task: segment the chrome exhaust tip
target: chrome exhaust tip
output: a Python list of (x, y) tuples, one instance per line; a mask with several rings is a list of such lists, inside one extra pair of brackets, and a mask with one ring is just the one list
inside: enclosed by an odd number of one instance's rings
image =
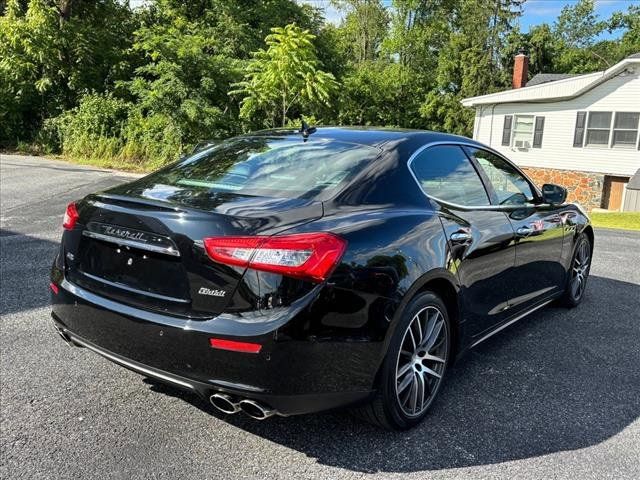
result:
[(254, 400), (244, 399), (239, 402), (239, 407), (244, 413), (253, 418), (257, 420), (263, 420), (268, 418), (276, 414), (276, 410), (270, 408)]
[(220, 393), (215, 393), (210, 396), (210, 401), (213, 406), (220, 411), (227, 414), (234, 414), (241, 410), (240, 409), (239, 403), (236, 402), (228, 395)]
[(56, 331), (69, 347), (71, 347), (75, 346), (75, 345), (71, 339), (64, 331), (62, 328), (54, 324), (54, 327)]

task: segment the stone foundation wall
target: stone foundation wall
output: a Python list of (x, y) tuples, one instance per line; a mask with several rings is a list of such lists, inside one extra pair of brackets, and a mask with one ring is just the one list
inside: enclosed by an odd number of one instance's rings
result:
[(560, 185), (566, 188), (568, 192), (567, 202), (577, 202), (588, 210), (602, 207), (603, 197), (603, 191), (605, 175), (596, 173), (588, 172), (542, 168), (522, 167), (523, 171), (540, 187), (546, 183), (550, 183)]

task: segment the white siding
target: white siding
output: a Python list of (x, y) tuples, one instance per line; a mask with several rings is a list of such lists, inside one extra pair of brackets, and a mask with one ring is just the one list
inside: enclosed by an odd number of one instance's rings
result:
[[(566, 101), (546, 103), (518, 103), (477, 106), (474, 130), (474, 138), (496, 149), (521, 166), (575, 170), (631, 176), (640, 168), (640, 152), (637, 145), (633, 148), (621, 148), (593, 147), (573, 148), (573, 140), (577, 111), (613, 111), (640, 112), (640, 70), (634, 73), (614, 77), (580, 96)], [(521, 150), (501, 145), (504, 115), (530, 114), (544, 116), (545, 120), (542, 148), (532, 148)]]

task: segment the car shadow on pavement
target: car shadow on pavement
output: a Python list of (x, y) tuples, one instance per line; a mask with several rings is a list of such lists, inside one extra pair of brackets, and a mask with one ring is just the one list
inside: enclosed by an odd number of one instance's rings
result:
[(589, 447), (609, 439), (633, 423), (640, 414), (640, 350), (637, 343), (640, 336), (639, 285), (605, 278), (591, 276), (585, 301), (576, 309), (552, 308), (543, 309), (472, 350), (452, 367), (441, 394), (423, 424), (407, 432), (387, 432), (359, 421), (344, 411), (284, 418), (278, 416), (259, 423), (241, 414), (230, 416), (217, 413), (204, 401), (166, 386), (153, 385), (154, 390), (180, 397), (239, 428), (302, 453), (322, 464), (360, 472), (411, 472), (493, 464)]

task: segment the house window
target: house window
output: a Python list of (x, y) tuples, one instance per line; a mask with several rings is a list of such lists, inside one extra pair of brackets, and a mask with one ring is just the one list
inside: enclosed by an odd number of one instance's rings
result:
[(612, 112), (589, 112), (587, 126), (587, 131), (585, 145), (601, 145), (608, 146), (611, 127)]
[(615, 146), (621, 146), (634, 147), (636, 143), (640, 118), (640, 113), (624, 112), (617, 112), (615, 115), (612, 145)]
[(577, 114), (574, 135), (573, 146), (579, 148), (585, 146), (594, 146), (620, 148), (634, 148), (637, 144), (639, 149), (640, 147), (638, 140), (640, 127), (640, 112), (589, 112), (579, 111)]
[(511, 146), (517, 148), (529, 148), (532, 146), (534, 130), (534, 121), (535, 117), (531, 115), (516, 115), (515, 118), (512, 137), (512, 142)]

